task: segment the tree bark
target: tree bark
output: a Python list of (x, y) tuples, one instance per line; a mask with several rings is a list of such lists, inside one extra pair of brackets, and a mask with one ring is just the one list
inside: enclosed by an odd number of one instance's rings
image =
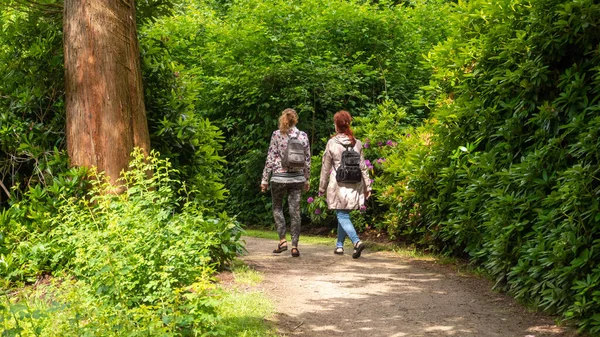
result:
[(63, 25), (64, 37), (64, 54), (67, 121), (66, 125), (67, 147), (72, 166), (96, 166), (99, 171), (104, 171), (112, 184), (118, 179), (121, 170), (126, 169), (130, 158), (130, 154), (134, 147), (141, 147), (147, 155), (150, 146), (149, 135), (143, 98), (143, 91), (139, 47), (137, 37), (134, 0), (65, 0)]

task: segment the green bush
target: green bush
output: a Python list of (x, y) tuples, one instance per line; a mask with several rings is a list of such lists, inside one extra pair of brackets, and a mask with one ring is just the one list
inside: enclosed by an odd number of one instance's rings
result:
[[(65, 205), (66, 198), (82, 198), (85, 194), (88, 185), (85, 180), (87, 170), (74, 168), (64, 173), (60, 173), (44, 188), (39, 184), (32, 186), (18, 198), (13, 196), (10, 208), (0, 211), (0, 278), (0, 285), (6, 285), (15, 282), (23, 282), (32, 283), (41, 275), (49, 273), (56, 268), (60, 262), (54, 258), (60, 255), (60, 248), (50, 244), (51, 239), (50, 233), (54, 226), (47, 220), (56, 215), (61, 207)], [(13, 191), (18, 191), (18, 187), (14, 187)]]
[[(3, 76), (0, 87), (0, 208), (7, 208), (9, 196), (19, 199), (21, 193), (38, 184), (51, 184), (57, 173), (67, 171), (67, 161), (64, 149), (64, 74), (62, 54), (61, 16), (56, 14), (46, 14), (34, 10), (26, 11), (15, 3), (15, 7), (3, 5), (0, 11), (0, 72)], [(20, 187), (13, 191), (12, 186)]]
[[(242, 249), (240, 241), (241, 229), (237, 223), (223, 215), (218, 218), (206, 217), (193, 199), (178, 197), (177, 190), (185, 190), (178, 195), (193, 195), (186, 185), (172, 178), (177, 175), (169, 162), (153, 151), (148, 158), (136, 149), (128, 171), (123, 171), (121, 179), (123, 193), (114, 193), (121, 188), (109, 185), (100, 174), (95, 179), (88, 178), (91, 187), (86, 197), (58, 195), (62, 199), (55, 212), (48, 213), (46, 219), (36, 219), (41, 228), (39, 232), (7, 236), (9, 252), (1, 257), (6, 261), (8, 256), (21, 263), (8, 265), (11, 269), (2, 269), (5, 282), (14, 280), (15, 273), (37, 272), (28, 276), (27, 281), (40, 276), (40, 272), (55, 274), (67, 279), (74, 278), (77, 282), (56, 294), (58, 305), (46, 303), (34, 319), (22, 302), (7, 298), (8, 304), (2, 307), (5, 321), (16, 311), (24, 313), (7, 324), (17, 329), (23, 320), (32, 319), (31, 328), (38, 326), (53, 332), (56, 325), (74, 320), (85, 326), (60, 326), (66, 332), (79, 330), (95, 334), (108, 327), (117, 335), (127, 326), (137, 326), (136, 333), (155, 328), (171, 335), (190, 336), (212, 331), (218, 332), (214, 307), (216, 303), (210, 294), (210, 276), (233, 259)], [(49, 269), (31, 268), (39, 260), (44, 262)], [(77, 308), (82, 308), (97, 307), (90, 312), (79, 314)], [(111, 316), (118, 316), (121, 320), (109, 321)], [(65, 311), (69, 318), (63, 320), (61, 312)], [(95, 324), (88, 324), (87, 319), (94, 319)], [(36, 320), (42, 316), (48, 319)], [(71, 292), (81, 295), (82, 299)]]
[[(123, 194), (113, 195), (114, 187), (99, 180), (86, 199), (70, 199), (53, 219), (52, 242), (61, 247), (65, 262), (64, 267), (72, 271), (77, 277), (87, 279), (96, 290), (98, 295), (104, 295), (116, 302), (126, 306), (165, 301), (174, 288), (190, 283), (207, 268), (217, 268), (234, 258), (241, 248), (237, 242), (240, 233), (235, 222), (225, 219), (206, 219), (196, 208), (196, 204), (172, 196), (176, 195), (173, 185), (183, 189), (187, 187), (171, 179), (172, 170), (168, 161), (158, 159), (155, 153), (146, 159), (137, 151), (128, 171), (123, 172), (121, 180), (126, 189)], [(181, 213), (177, 212), (180, 203), (184, 203)]]
[[(3, 75), (0, 90), (0, 208), (10, 207), (9, 198), (13, 203), (19, 201), (29, 188), (43, 188), (52, 184), (54, 179), (69, 170), (65, 142), (64, 71), (63, 67), (62, 12), (53, 6), (60, 5), (60, 1), (44, 1), (45, 5), (28, 4), (10, 0), (0, 0), (0, 71)], [(136, 1), (140, 36), (146, 106), (152, 146), (172, 162), (178, 170), (178, 180), (186, 181), (193, 187), (199, 202), (210, 208), (222, 202), (225, 194), (222, 179), (223, 158), (219, 153), (222, 149), (223, 135), (217, 128), (195, 111), (199, 82), (177, 74), (180, 67), (170, 56), (169, 52), (146, 28), (153, 22), (170, 13), (182, 1), (158, 0)]]
[(600, 217), (597, 197), (600, 192), (599, 144), (598, 139), (600, 86), (598, 46), (600, 42), (600, 6), (592, 1), (540, 0), (526, 3), (507, 0), (494, 2), (475, 1), (459, 3), (453, 18), (454, 36), (432, 50), (427, 57), (433, 75), (419, 102), (432, 108), (432, 119), (412, 132), (407, 142), (401, 142), (384, 167), (384, 176), (390, 177), (378, 199), (391, 210), (385, 214), (387, 230), (398, 235), (408, 235), (426, 247), (456, 254), (467, 254), (496, 278), (498, 286), (526, 302), (576, 321), (582, 329), (594, 333), (600, 332), (600, 322), (597, 313), (600, 308), (600, 268), (598, 264)]
[(420, 63), (422, 55), (446, 35), (449, 6), (440, 1), (417, 1), (412, 7), (383, 2), (376, 5), (363, 2), (330, 0), (326, 1), (235, 1), (226, 4), (198, 3), (186, 5), (177, 15), (159, 20), (148, 30), (157, 44), (164, 45), (174, 60), (183, 67), (178, 75), (199, 83), (196, 112), (213, 120), (224, 131), (227, 141), (224, 145), (224, 152), (229, 163), (224, 174), (227, 187), (231, 192), (228, 208), (246, 223), (263, 224), (271, 222), (270, 199), (257, 193), (271, 133), (277, 126), (277, 119), (284, 108), (293, 107), (299, 112), (299, 128), (308, 132), (314, 155), (325, 147), (319, 140), (333, 132), (332, 113), (344, 108), (359, 116), (387, 99), (407, 105), (420, 85), (426, 84), (429, 73)]
[(221, 154), (224, 140), (223, 133), (208, 120), (200, 115), (195, 110), (198, 103), (198, 92), (201, 85), (194, 76), (185, 72), (184, 66), (175, 61), (170, 52), (160, 41), (162, 31), (145, 27), (140, 32), (141, 55), (143, 62), (145, 100), (152, 147), (171, 162), (176, 169), (174, 178), (187, 183), (193, 190), (197, 203), (203, 205), (207, 211), (216, 208), (221, 208), (226, 195), (222, 178), (225, 161)]
[(70, 276), (46, 280), (31, 288), (26, 288), (11, 296), (5, 294), (0, 296), (0, 323), (6, 336), (161, 336), (212, 336), (223, 335), (223, 327), (217, 326), (219, 319), (216, 309), (216, 304), (222, 297), (213, 284), (203, 278), (183, 289), (179, 289), (171, 294), (171, 298), (168, 302), (155, 305), (146, 305), (134, 307), (123, 307), (94, 296), (95, 289), (86, 282), (73, 280)]

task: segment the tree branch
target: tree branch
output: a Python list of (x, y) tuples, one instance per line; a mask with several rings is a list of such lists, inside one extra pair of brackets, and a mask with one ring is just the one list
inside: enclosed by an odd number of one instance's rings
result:
[(9, 191), (5, 185), (3, 183), (1, 179), (0, 181), (0, 187), (2, 187), (2, 188), (7, 195), (10, 200), (11, 196), (11, 195)]

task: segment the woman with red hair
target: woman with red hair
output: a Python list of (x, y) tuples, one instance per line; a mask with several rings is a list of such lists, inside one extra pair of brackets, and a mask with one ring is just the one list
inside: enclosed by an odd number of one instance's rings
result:
[[(363, 146), (360, 140), (355, 139), (350, 125), (352, 118), (348, 111), (339, 111), (334, 116), (334, 122), (336, 134), (328, 141), (323, 157), (320, 177), (319, 194), (325, 194), (329, 210), (335, 210), (338, 222), (338, 234), (336, 246), (334, 253), (340, 255), (344, 252), (343, 247), (346, 236), (352, 241), (354, 248), (352, 258), (359, 258), (365, 245), (360, 240), (350, 219), (350, 211), (358, 209), (365, 204), (365, 200), (369, 198), (371, 193), (371, 182), (363, 154)], [(349, 148), (360, 154), (360, 182), (338, 182), (336, 178), (337, 171), (342, 163), (342, 153)]]

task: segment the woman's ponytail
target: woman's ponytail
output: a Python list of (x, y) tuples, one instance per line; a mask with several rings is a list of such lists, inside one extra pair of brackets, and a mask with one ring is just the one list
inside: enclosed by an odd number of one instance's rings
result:
[(279, 129), (281, 133), (287, 135), (288, 131), (297, 124), (298, 120), (298, 116), (295, 110), (290, 108), (288, 108), (284, 110), (279, 118)]

